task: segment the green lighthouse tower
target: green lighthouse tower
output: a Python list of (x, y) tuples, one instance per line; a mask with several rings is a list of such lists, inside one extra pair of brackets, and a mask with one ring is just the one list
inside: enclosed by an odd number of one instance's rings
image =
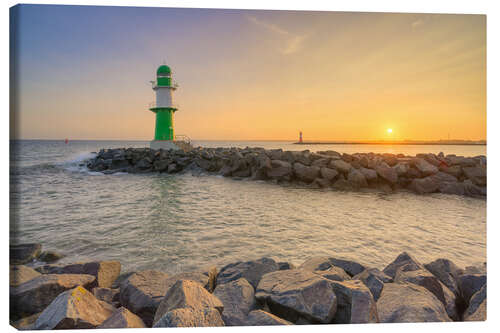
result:
[(156, 102), (152, 103), (150, 110), (156, 114), (156, 121), (154, 139), (150, 144), (151, 149), (180, 149), (174, 142), (175, 137), (174, 130), (174, 112), (178, 110), (173, 103), (173, 91), (177, 90), (177, 85), (173, 83), (171, 69), (166, 65), (162, 65), (158, 67), (156, 74), (156, 80), (152, 82), (153, 86), (152, 88), (156, 94)]

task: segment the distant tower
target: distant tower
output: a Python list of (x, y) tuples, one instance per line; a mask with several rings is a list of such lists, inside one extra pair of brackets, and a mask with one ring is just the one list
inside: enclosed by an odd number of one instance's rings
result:
[(156, 94), (156, 101), (149, 109), (156, 114), (156, 120), (154, 140), (150, 144), (151, 149), (180, 149), (174, 142), (175, 137), (174, 132), (174, 125), (173, 120), (174, 112), (178, 110), (173, 104), (173, 92), (178, 86), (173, 84), (171, 74), (172, 76), (171, 69), (166, 65), (161, 65), (156, 72), (157, 76), (156, 81), (152, 81), (154, 87), (152, 87)]
[(303, 142), (302, 135), (302, 131), (300, 131), (299, 134), (299, 143), (302, 143)]

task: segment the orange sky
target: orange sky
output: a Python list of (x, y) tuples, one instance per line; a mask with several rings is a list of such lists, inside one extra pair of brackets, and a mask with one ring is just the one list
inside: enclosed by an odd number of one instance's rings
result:
[[(154, 130), (154, 114), (146, 109), (155, 96), (147, 81), (153, 79), (156, 68), (165, 58), (180, 86), (174, 97), (180, 108), (175, 115), (176, 134), (185, 134), (194, 139), (249, 140), (292, 140), (302, 131), (306, 140), (368, 140), (391, 139), (431, 140), (446, 139), (486, 140), (486, 17), (482, 15), (404, 14), (223, 10), (170, 9), (57, 6), (23, 6), (20, 12), (22, 19), (18, 30), (19, 70), (18, 129), (17, 138), (60, 139), (152, 139)], [(387, 128), (393, 128), (393, 134), (387, 134)]]

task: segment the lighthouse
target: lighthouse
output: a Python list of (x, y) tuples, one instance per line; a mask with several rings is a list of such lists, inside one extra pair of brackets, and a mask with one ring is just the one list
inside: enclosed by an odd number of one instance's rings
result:
[(174, 130), (174, 112), (178, 110), (173, 103), (173, 93), (178, 86), (172, 82), (172, 73), (170, 68), (166, 65), (160, 65), (156, 72), (156, 81), (151, 81), (153, 85), (152, 88), (156, 95), (156, 101), (151, 104), (149, 110), (155, 113), (156, 118), (154, 139), (150, 144), (150, 149), (180, 149), (174, 142), (175, 137)]

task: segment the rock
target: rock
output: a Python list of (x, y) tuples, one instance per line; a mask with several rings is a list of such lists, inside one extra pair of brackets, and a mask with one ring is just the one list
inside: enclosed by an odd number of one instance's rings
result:
[(405, 271), (424, 269), (424, 266), (406, 252), (402, 252), (394, 261), (384, 268), (383, 272), (390, 277), (394, 278), (398, 269), (399, 268), (404, 266)]
[[(486, 290), (487, 288), (486, 284), (471, 297), (468, 308), (464, 312), (463, 317), (466, 322), (472, 315), (474, 321), (486, 320), (486, 313), (485, 309), (478, 312), (478, 309), (484, 304), (486, 304), (486, 300), (487, 294)], [(473, 315), (476, 314), (476, 316)]]
[(365, 178), (363, 173), (356, 169), (352, 169), (349, 173), (347, 178), (348, 182), (350, 182), (352, 187), (355, 188), (360, 188), (367, 187), (368, 185), (366, 178)]
[(463, 195), (465, 194), (466, 186), (462, 183), (456, 182), (454, 183), (446, 183), (439, 185), (439, 192), (446, 194)]
[(369, 289), (359, 280), (353, 280), (344, 282), (332, 281), (331, 285), (337, 298), (337, 310), (334, 319), (334, 323), (341, 323), (345, 324), (352, 323), (374, 323), (379, 322), (376, 305), (375, 301)]
[(320, 169), (320, 173), (321, 177), (327, 180), (331, 181), (335, 179), (338, 175), (338, 172), (334, 169), (329, 168), (325, 167), (323, 167)]
[(433, 193), (438, 191), (440, 184), (437, 182), (435, 180), (432, 176), (427, 176), (429, 177), (413, 179), (409, 187), (410, 189), (419, 194)]
[(244, 326), (262, 326), (285, 325), (294, 325), (288, 321), (278, 317), (270, 313), (266, 312), (262, 310), (255, 310), (250, 312), (245, 322)]
[(335, 169), (339, 172), (346, 174), (351, 170), (352, 166), (348, 163), (342, 160), (335, 160), (335, 159), (329, 162), (328, 168)]
[(203, 286), (203, 287), (209, 291), (210, 291), (210, 281), (209, 276), (200, 272), (182, 272), (184, 273), (179, 273), (172, 276), (170, 276), (165, 280), (166, 288), (167, 292), (177, 281), (182, 280), (189, 280), (197, 282)]
[(471, 179), (467, 179), (462, 183), (464, 186), (464, 191), (466, 195), (471, 196), (486, 196), (487, 192), (486, 191), (486, 187), (480, 187), (472, 183)]
[(443, 289), (438, 278), (433, 275), (425, 269), (414, 270), (408, 271), (404, 271), (405, 266), (401, 266), (397, 271), (395, 276), (394, 281), (400, 283), (412, 283), (424, 287), (432, 293), (445, 305), (446, 303), (444, 295)]
[(442, 166), (438, 169), (443, 172), (451, 175), (457, 178), (461, 177), (462, 173), (462, 169), (460, 165), (456, 165), (452, 166)]
[(96, 328), (146, 328), (146, 326), (140, 317), (137, 316), (125, 308), (121, 307), (112, 313), (113, 314), (108, 318), (99, 326)]
[(476, 311), (470, 315), (464, 318), (464, 321), (486, 321), (487, 318), (486, 309), (487, 300), (485, 299), (480, 305)]
[(10, 264), (24, 264), (32, 261), (37, 258), (41, 253), (42, 245), (38, 243), (28, 243), (25, 244), (10, 245), (9, 253), (10, 259)]
[(256, 288), (262, 276), (267, 273), (279, 270), (279, 266), (273, 259), (269, 258), (262, 258), (254, 261), (240, 262), (234, 263), (227, 265), (221, 269), (217, 277), (217, 284), (222, 284), (237, 280), (238, 279), (243, 277), (255, 288)]
[(487, 175), (486, 168), (478, 166), (474, 167), (465, 167), (463, 168), (463, 172), (467, 178), (471, 180), (475, 185), (480, 186), (486, 186), (487, 182)]
[(319, 167), (320, 168), (327, 167), (331, 159), (329, 158), (320, 158), (312, 162), (311, 166)]
[(409, 165), (406, 163), (398, 163), (393, 167), (398, 175), (398, 177), (405, 176), (409, 170)]
[(218, 310), (211, 308), (196, 309), (190, 308), (179, 308), (168, 312), (157, 321), (153, 327), (157, 328), (160, 327), (217, 327), (224, 326), (224, 323)]
[(15, 313), (22, 316), (25, 314), (29, 315), (43, 311), (59, 294), (67, 290), (80, 286), (87, 288), (94, 283), (95, 277), (90, 275), (70, 274), (48, 274), (46, 275), (41, 275), (22, 284), (16, 287), (11, 288), (10, 292), (11, 308), (11, 313)]
[(350, 182), (348, 182), (342, 175), (333, 183), (332, 188), (333, 188), (337, 190), (346, 191), (352, 190), (352, 187)]
[(481, 289), (486, 283), (486, 274), (463, 274), (458, 277), (457, 282), (458, 289), (462, 298), (468, 306), (470, 300), (473, 295)]
[(433, 175), (439, 171), (439, 169), (435, 166), (431, 164), (424, 159), (420, 158), (414, 158), (416, 159), (412, 160), (414, 166), (425, 176)]
[(435, 276), (447, 287), (456, 295), (459, 294), (457, 285), (456, 280), (459, 274), (459, 268), (451, 261), (447, 259), (443, 259), (441, 258), (429, 263), (424, 265), (425, 268)]
[(365, 268), (365, 266), (357, 262), (347, 259), (330, 257), (329, 259), (331, 263), (335, 266), (342, 268), (345, 272), (351, 276), (353, 276), (362, 272)]
[(334, 281), (327, 280), (311, 272), (299, 269), (289, 270), (277, 271), (265, 274), (260, 281), (256, 290), (256, 297), (258, 301), (267, 304), (272, 313), (291, 322), (296, 322), (301, 317), (311, 322), (328, 323), (334, 318), (337, 305), (337, 299), (330, 284)]
[(359, 170), (364, 176), (367, 181), (369, 182), (376, 181), (378, 178), (377, 173), (375, 170), (364, 168), (366, 167), (361, 167)]
[(68, 290), (60, 294), (39, 316), (34, 325), (35, 330), (69, 329), (90, 328), (95, 328), (101, 324), (112, 315), (114, 308), (110, 305), (104, 302), (98, 300), (88, 291), (80, 286), (73, 289)]
[(100, 287), (109, 288), (120, 274), (121, 266), (120, 262), (116, 261), (98, 261), (94, 262), (77, 263), (62, 266), (56, 265), (44, 265), (36, 269), (44, 274), (86, 274), (96, 276), (96, 286)]
[(183, 308), (188, 308), (196, 310), (202, 310), (208, 308), (212, 308), (217, 309), (221, 314), (225, 305), (215, 296), (211, 294), (201, 285), (195, 281), (187, 280), (179, 280), (168, 290), (165, 296), (162, 300), (154, 316), (153, 324), (157, 323), (164, 315), (173, 310)]
[(279, 270), (283, 270), (292, 269), (296, 268), (294, 264), (290, 262), (278, 262), (278, 264)]
[(442, 288), (444, 296), (444, 303), (445, 309), (450, 319), (454, 321), (460, 321), (459, 308), (460, 299), (447, 287), (440, 281), (439, 282)]
[(100, 287), (96, 287), (92, 289), (92, 291), (93, 295), (99, 300), (103, 301), (109, 304), (119, 303), (119, 289), (104, 288)]
[(293, 164), (293, 169), (296, 176), (299, 180), (309, 183), (313, 181), (319, 176), (320, 168), (315, 166), (307, 166), (297, 162)]
[(40, 315), (42, 313), (37, 313), (30, 316), (26, 317), (25, 317), (15, 322), (11, 322), (12, 326), (19, 330), (33, 330), (34, 328), (33, 326), (35, 322)]
[(43, 251), (38, 258), (38, 260), (48, 263), (52, 263), (57, 261), (64, 257), (64, 255), (54, 251)]
[(425, 322), (447, 322), (451, 321), (447, 314), (443, 304), (433, 294), (423, 287), (414, 284), (398, 283), (389, 283), (385, 284), (377, 304), (378, 315), (381, 323), (402, 323)]
[(168, 287), (166, 282), (168, 275), (163, 272), (148, 270), (146, 271), (136, 272), (126, 279), (120, 286), (120, 304), (128, 309), (140, 317), (148, 327), (151, 327), (154, 319), (155, 313), (160, 303), (168, 290)]
[(397, 171), (386, 164), (386, 163), (382, 162), (376, 166), (375, 170), (379, 176), (387, 181), (392, 184), (396, 184), (398, 180), (398, 176)]
[(358, 274), (353, 276), (353, 280), (361, 280), (368, 288), (372, 294), (375, 301), (379, 298), (385, 283), (389, 283), (393, 282), (393, 279), (382, 272), (376, 268), (369, 268)]
[(267, 175), (269, 178), (278, 179), (287, 179), (291, 176), (292, 172), (292, 165), (288, 162), (283, 161), (279, 160), (271, 160), (271, 164), (272, 168), (269, 170), (267, 170)]
[(314, 271), (325, 271), (331, 267), (333, 266), (333, 265), (328, 257), (312, 257), (310, 258), (309, 258), (305, 261), (299, 267), (299, 269), (305, 270), (313, 272)]
[(351, 276), (358, 274), (363, 271), (365, 267), (359, 263), (346, 259), (337, 258), (331, 257), (311, 257), (304, 262), (299, 268), (309, 271), (325, 271), (329, 269), (333, 266), (343, 269), (345, 272)]
[(318, 271), (314, 271), (314, 273), (319, 275), (329, 280), (335, 281), (339, 281), (350, 280), (351, 276), (346, 273), (342, 268), (334, 266), (330, 266), (327, 270)]
[(480, 263), (472, 266), (467, 266), (464, 270), (460, 270), (458, 275), (469, 274), (482, 274), (486, 275), (486, 262), (485, 262), (481, 264)]
[(253, 286), (248, 283), (249, 282), (243, 278), (223, 284), (218, 284), (213, 294), (215, 296), (223, 303), (224, 309), (222, 313), (222, 318), (226, 326), (244, 326), (245, 324), (246, 318), (251, 310), (255, 307), (254, 290)]
[(21, 265), (11, 265), (10, 268), (10, 276), (9, 282), (11, 287), (16, 287), (41, 275), (40, 273), (31, 268), (27, 266)]
[(218, 273), (217, 267), (215, 266), (208, 266), (200, 272), (208, 277), (208, 285), (206, 288), (209, 292), (213, 292), (216, 286), (216, 281)]

